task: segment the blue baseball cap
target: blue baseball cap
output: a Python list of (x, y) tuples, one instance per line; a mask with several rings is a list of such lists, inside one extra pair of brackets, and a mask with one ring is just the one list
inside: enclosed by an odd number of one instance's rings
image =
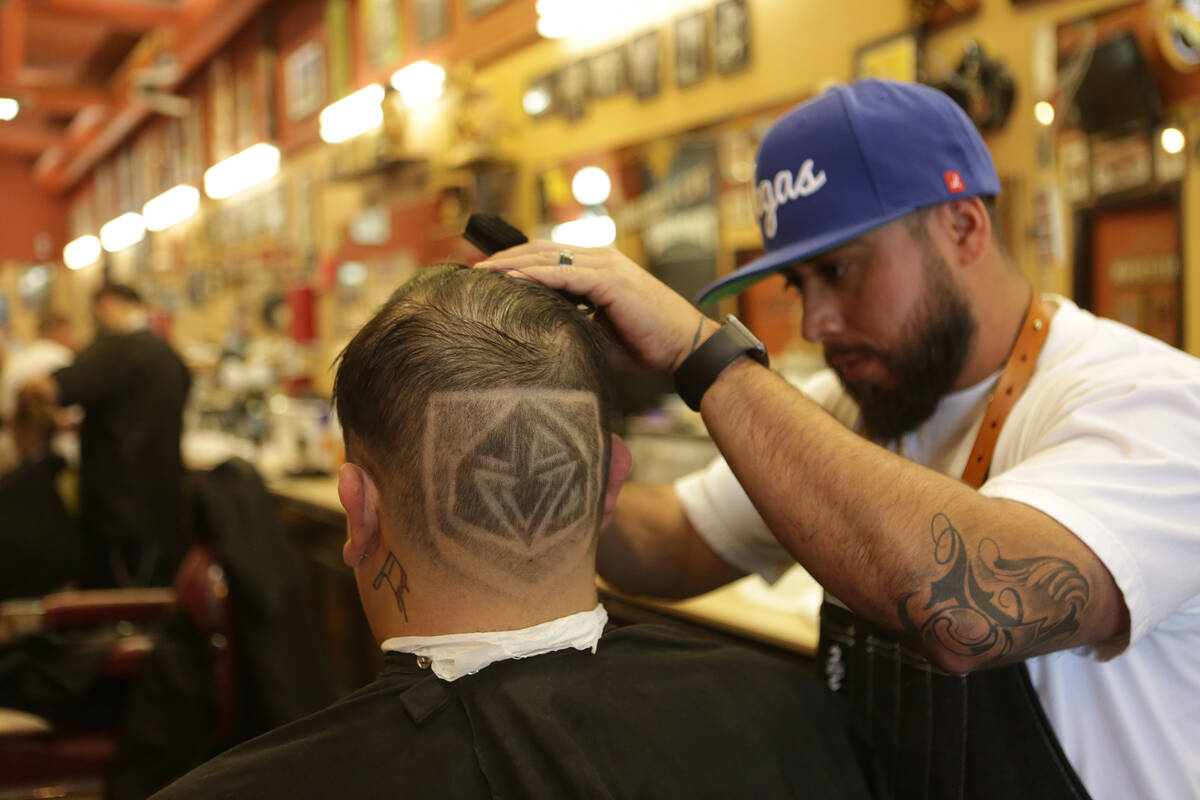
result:
[(921, 208), (964, 197), (1000, 194), (1000, 184), (989, 152), (973, 123), (956, 103), (941, 91), (919, 84), (870, 79), (837, 86), (795, 107), (771, 127), (760, 146), (756, 170), (756, 202), (766, 254), (705, 288), (696, 299), (698, 304), (713, 302), (736, 293), (797, 261), (803, 261)]

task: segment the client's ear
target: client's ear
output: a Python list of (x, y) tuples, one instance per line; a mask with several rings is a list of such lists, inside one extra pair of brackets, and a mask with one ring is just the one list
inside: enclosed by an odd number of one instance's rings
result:
[(343, 562), (350, 567), (356, 567), (378, 547), (380, 534), (379, 513), (379, 492), (371, 476), (361, 467), (352, 463), (346, 463), (338, 471), (338, 497), (347, 515), (347, 537), (343, 550)]
[(612, 439), (608, 477), (604, 507), (604, 511), (601, 523), (602, 527), (608, 524), (611, 519), (619, 493), (632, 468), (632, 456), (627, 446), (619, 436), (612, 434)]

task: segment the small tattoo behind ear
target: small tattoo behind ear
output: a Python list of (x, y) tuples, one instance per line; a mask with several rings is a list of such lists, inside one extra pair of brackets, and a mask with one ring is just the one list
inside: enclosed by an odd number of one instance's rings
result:
[(406, 572), (396, 557), (394, 553), (389, 550), (385, 561), (373, 583), (373, 588), (379, 591), (385, 582), (394, 594), (398, 609), (402, 614), (406, 623), (409, 619), (403, 594), (411, 592), (408, 586)]

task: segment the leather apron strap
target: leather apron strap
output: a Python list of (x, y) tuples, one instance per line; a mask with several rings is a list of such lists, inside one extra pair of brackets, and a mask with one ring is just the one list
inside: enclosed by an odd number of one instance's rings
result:
[[(1023, 663), (957, 676), (940, 671), (916, 651), (836, 603), (827, 600), (822, 608), (820, 656), (830, 689), (844, 696), (866, 726), (886, 781), (894, 798), (1024, 798), (1069, 798), (1087, 800), (1088, 795), (1063, 752), (1046, 717)], [(961, 480), (978, 489), (987, 477), (1001, 428), (1029, 381), (1048, 334), (1052, 311), (1036, 292), (987, 407)]]
[(1048, 335), (1051, 312), (1042, 297), (1035, 292), (1015, 343), (996, 386), (990, 396), (983, 420), (962, 476), (962, 482), (978, 489), (986, 479), (1001, 429), (1009, 414), (1027, 386)]

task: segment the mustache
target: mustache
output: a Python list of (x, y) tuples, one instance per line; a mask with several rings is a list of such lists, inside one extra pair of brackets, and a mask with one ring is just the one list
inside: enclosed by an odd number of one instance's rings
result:
[(874, 348), (863, 345), (837, 344), (830, 344), (825, 346), (823, 353), (824, 358), (827, 364), (843, 357), (851, 356), (875, 358), (887, 363), (888, 359), (886, 354)]

